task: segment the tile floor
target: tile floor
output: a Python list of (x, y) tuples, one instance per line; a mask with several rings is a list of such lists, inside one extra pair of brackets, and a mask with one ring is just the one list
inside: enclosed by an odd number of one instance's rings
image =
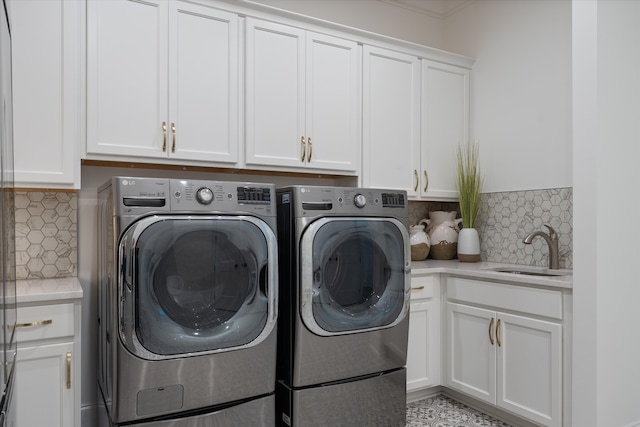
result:
[(512, 427), (509, 425), (492, 417), (451, 399), (443, 395), (439, 395), (434, 397), (410, 403), (407, 406), (406, 427)]

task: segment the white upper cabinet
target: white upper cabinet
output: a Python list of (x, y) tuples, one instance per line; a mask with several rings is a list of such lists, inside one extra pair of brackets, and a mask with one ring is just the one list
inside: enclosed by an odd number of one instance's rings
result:
[(455, 199), (458, 195), (456, 184), (456, 169), (457, 165), (456, 152), (458, 145), (468, 142), (469, 114), (469, 69), (444, 64), (428, 60), (422, 60), (422, 98), (421, 165), (422, 169), (421, 174), (420, 197), (434, 199)]
[(467, 141), (469, 116), (469, 69), (418, 58), (408, 54), (365, 46), (364, 50), (363, 105), (363, 185), (369, 187), (384, 187), (406, 190), (411, 199), (452, 200), (457, 199), (456, 178), (456, 146)]
[(80, 189), (80, 176), (79, 145), (84, 127), (84, 112), (82, 76), (82, 57), (84, 38), (84, 3), (58, 0), (13, 0), (11, 10), (12, 32), (12, 52), (15, 182), (16, 187), (38, 188), (57, 188)]
[(378, 187), (402, 190), (406, 190), (409, 196), (417, 196), (419, 192), (420, 149), (420, 66), (418, 57), (394, 51), (370, 46), (364, 46), (363, 73), (363, 165), (362, 182), (365, 187)]
[(87, 7), (88, 26), (87, 107), (87, 154), (135, 157), (166, 158), (207, 162), (237, 163), (238, 157), (238, 28), (237, 15), (186, 2), (176, 1), (150, 1), (142, 2), (126, 0), (97, 1), (89, 0)]
[(246, 131), (246, 165), (250, 167), (319, 170), (350, 174), (357, 173), (360, 168), (360, 77), (361, 73), (360, 46), (355, 42), (270, 22), (247, 18), (246, 23), (246, 102), (245, 109)]
[[(87, 0), (86, 142), (83, 158), (95, 160), (147, 162), (290, 172), (305, 172), (357, 176), (364, 186), (406, 190), (411, 199), (455, 199), (455, 146), (467, 140), (469, 82), (468, 59), (444, 52), (368, 35), (356, 30), (341, 30), (330, 24), (275, 14), (238, 4), (174, 0)], [(442, 65), (447, 61), (463, 67)]]
[(162, 123), (166, 126), (168, 119), (168, 7), (166, 3), (138, 2), (124, 0), (106, 1), (88, 1), (87, 78), (87, 153), (110, 154), (129, 156), (167, 156), (162, 150), (163, 138)]
[(238, 159), (237, 151), (238, 143), (238, 74), (238, 39), (237, 16), (182, 2), (174, 2), (170, 10), (169, 41), (169, 121), (171, 125), (171, 144), (170, 155), (183, 159), (219, 161), (235, 163)]

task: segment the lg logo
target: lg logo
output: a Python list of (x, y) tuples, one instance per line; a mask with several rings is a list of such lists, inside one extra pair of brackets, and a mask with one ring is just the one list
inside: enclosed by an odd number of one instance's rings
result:
[(123, 180), (122, 181), (122, 185), (125, 186), (129, 185), (131, 186), (135, 185), (135, 180), (129, 180), (125, 179)]

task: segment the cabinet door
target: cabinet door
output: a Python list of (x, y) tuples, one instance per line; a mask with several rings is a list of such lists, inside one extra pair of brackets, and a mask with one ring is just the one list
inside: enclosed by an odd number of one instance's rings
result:
[(422, 59), (422, 166), (420, 192), (422, 197), (445, 199), (454, 199), (458, 196), (456, 184), (456, 169), (457, 165), (456, 152), (458, 145), (468, 143), (469, 101), (469, 70)]
[(359, 171), (360, 147), (361, 142), (360, 133), (360, 93), (361, 74), (360, 48), (355, 42), (319, 34), (307, 33), (306, 42), (306, 119), (305, 134), (307, 138), (307, 168), (355, 172)]
[(437, 323), (435, 305), (433, 301), (419, 301), (410, 303), (410, 317), (407, 362), (407, 391), (411, 391), (419, 389), (438, 385), (437, 375), (434, 371), (435, 364), (434, 355), (440, 349), (432, 347), (438, 343), (434, 339), (434, 330)]
[[(17, 359), (17, 379), (15, 400), (17, 413), (16, 418), (22, 427), (37, 427), (41, 426), (56, 427), (74, 427), (74, 384), (71, 378), (71, 367), (69, 363), (73, 364), (73, 343), (58, 343), (31, 347), (19, 348)], [(68, 354), (71, 358), (68, 363)]]
[(84, 125), (84, 117), (80, 109), (82, 105), (81, 98), (80, 60), (84, 30), (81, 25), (85, 5), (81, 2), (70, 2), (58, 0), (17, 0), (12, 2), (11, 14), (12, 24), (13, 106), (14, 127), (15, 179), (17, 187), (80, 188), (80, 172), (78, 141)]
[(185, 2), (170, 2), (169, 25), (169, 136), (167, 149), (170, 157), (193, 160), (232, 162), (237, 162), (238, 132), (238, 27), (236, 15)]
[(304, 78), (305, 74), (304, 47), (304, 31), (299, 29), (278, 24), (246, 18), (246, 103), (245, 107), (246, 131), (246, 165), (303, 167), (306, 159), (306, 139), (304, 127), (305, 110), (304, 105)]
[(108, 1), (92, 0), (87, 2), (87, 152), (128, 156), (166, 157), (166, 144), (170, 131), (167, 121), (168, 112), (167, 108), (168, 2), (155, 0), (140, 1), (126, 0), (112, 0)]
[(497, 405), (545, 426), (562, 426), (562, 330), (559, 324), (507, 314), (499, 313), (496, 339), (499, 343), (497, 354)]
[(446, 385), (484, 401), (495, 404), (496, 386), (495, 312), (474, 307), (448, 302), (446, 306), (446, 336), (445, 340), (446, 350)]
[(365, 45), (363, 63), (363, 184), (367, 187), (380, 187), (393, 189), (406, 190), (409, 196), (418, 196), (420, 161), (420, 85), (419, 60), (414, 56)]

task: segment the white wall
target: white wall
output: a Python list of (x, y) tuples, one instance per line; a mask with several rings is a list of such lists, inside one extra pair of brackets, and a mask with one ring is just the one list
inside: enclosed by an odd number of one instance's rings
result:
[(427, 15), (374, 0), (252, 0), (253, 2), (348, 26), (436, 48), (442, 48), (442, 20)]
[[(640, 40), (640, 2), (624, 0), (602, 0), (594, 1), (574, 0), (574, 136), (574, 248), (574, 322), (575, 328), (574, 351), (574, 425), (606, 427), (640, 426), (640, 311), (638, 307), (640, 292), (637, 263), (640, 258), (640, 247), (633, 235), (633, 217), (640, 209), (640, 169), (638, 165), (640, 158), (640, 50), (637, 45)], [(632, 221), (620, 234), (612, 226), (612, 211)]]
[(479, 0), (444, 20), (443, 49), (476, 58), (471, 75), (471, 89), (470, 138), (480, 143), (481, 165), (485, 175), (485, 192), (524, 190), (568, 187), (572, 186), (571, 71), (571, 0)]

